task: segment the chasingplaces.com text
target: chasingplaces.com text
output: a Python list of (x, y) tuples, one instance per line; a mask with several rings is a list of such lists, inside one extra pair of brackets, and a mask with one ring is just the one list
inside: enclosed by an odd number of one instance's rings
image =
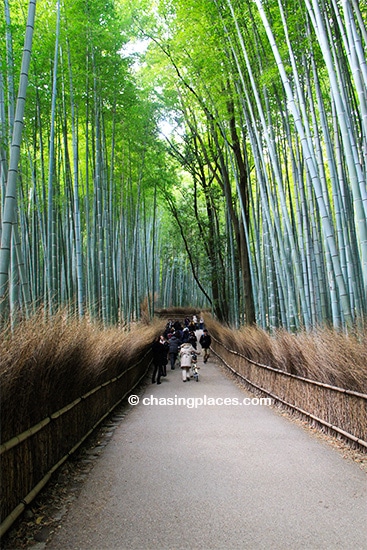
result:
[(134, 406), (140, 404), (147, 406), (183, 406), (189, 408), (198, 408), (204, 406), (270, 406), (274, 403), (270, 397), (266, 398), (262, 397), (246, 397), (242, 399), (237, 398), (215, 397), (208, 397), (206, 394), (201, 397), (179, 397), (177, 394), (172, 397), (156, 397), (152, 395), (140, 398), (138, 395), (130, 395), (128, 399), (129, 404)]

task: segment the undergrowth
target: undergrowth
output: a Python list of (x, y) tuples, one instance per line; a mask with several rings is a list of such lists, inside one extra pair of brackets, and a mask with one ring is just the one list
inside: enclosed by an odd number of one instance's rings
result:
[(12, 331), (4, 329), (0, 344), (0, 373), (1, 395), (2, 441), (29, 428), (99, 385), (118, 375), (133, 357), (138, 357), (148, 349), (154, 338), (159, 332), (162, 322), (156, 321), (150, 324), (137, 324), (129, 329), (116, 327), (107, 329), (84, 320), (72, 319), (61, 312), (51, 319), (46, 320), (40, 311), (37, 315), (15, 327)]
[(272, 335), (258, 327), (244, 327), (239, 330), (233, 330), (220, 324), (206, 314), (205, 323), (211, 334), (228, 347), (244, 355), (253, 361), (297, 375), (331, 385), (358, 392), (367, 393), (367, 334), (357, 332), (348, 335), (329, 328), (318, 328), (311, 331), (301, 331), (295, 334), (280, 329)]

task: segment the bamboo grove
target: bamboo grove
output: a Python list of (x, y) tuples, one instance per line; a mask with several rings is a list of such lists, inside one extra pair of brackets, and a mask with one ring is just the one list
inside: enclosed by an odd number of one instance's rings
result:
[(1, 18), (0, 83), (1, 237), (0, 260), (0, 294), (2, 318), (14, 322), (41, 307), (48, 316), (63, 306), (72, 313), (101, 320), (106, 325), (138, 319), (143, 301), (151, 315), (157, 306), (183, 306), (210, 307), (219, 319), (234, 325), (256, 324), (271, 331), (281, 326), (291, 331), (329, 323), (336, 328), (363, 327), (367, 312), (367, 63), (367, 0), (94, 0), (6, 0)]

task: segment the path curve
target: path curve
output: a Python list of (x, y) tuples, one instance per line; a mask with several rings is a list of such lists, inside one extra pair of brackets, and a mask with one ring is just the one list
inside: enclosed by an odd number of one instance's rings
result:
[[(280, 550), (351, 549), (367, 549), (367, 493), (366, 474), (355, 464), (344, 459), (333, 449), (267, 406), (233, 404), (254, 396), (239, 387), (211, 360), (204, 366), (200, 358), (200, 382), (183, 383), (179, 369), (168, 372), (161, 385), (147, 385), (137, 406), (131, 406), (89, 476), (82, 490), (58, 532), (47, 545), (48, 550), (128, 550), (265, 549)], [(191, 406), (194, 398), (203, 400), (207, 399), (227, 400), (232, 404)], [(154, 405), (154, 398), (176, 402), (181, 398), (189, 399), (185, 405)]]

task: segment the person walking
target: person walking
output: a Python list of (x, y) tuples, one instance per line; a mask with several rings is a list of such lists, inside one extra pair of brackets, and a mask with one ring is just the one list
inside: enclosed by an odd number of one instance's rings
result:
[(179, 337), (179, 333), (176, 331), (171, 337), (169, 340), (169, 359), (170, 357), (171, 370), (175, 370), (175, 363), (178, 355), (179, 349), (179, 348), (182, 343), (181, 339)]
[(190, 343), (186, 343), (181, 345), (179, 353), (180, 355), (180, 363), (182, 374), (182, 378), (183, 382), (190, 381), (190, 373), (192, 361), (192, 353), (200, 354), (195, 349)]
[(166, 376), (166, 369), (168, 348), (168, 344), (165, 339), (163, 335), (159, 335), (154, 341), (152, 345), (153, 359), (153, 366), (152, 383), (156, 383), (155, 382), (157, 378), (157, 384), (161, 384), (161, 376)]
[(161, 360), (162, 366), (162, 376), (165, 377), (167, 376), (167, 371), (168, 357), (169, 345), (167, 339), (163, 336), (165, 335), (161, 335), (160, 338), (160, 342), (163, 347), (163, 349), (161, 349), (162, 357), (162, 362)]
[(189, 334), (188, 344), (189, 342), (195, 349), (196, 351), (197, 347), (197, 339), (196, 335), (194, 331), (191, 331)]
[(203, 359), (204, 363), (206, 363), (209, 357), (209, 350), (211, 343), (211, 337), (209, 334), (207, 329), (204, 329), (203, 333), (200, 338), (199, 342), (204, 351)]

